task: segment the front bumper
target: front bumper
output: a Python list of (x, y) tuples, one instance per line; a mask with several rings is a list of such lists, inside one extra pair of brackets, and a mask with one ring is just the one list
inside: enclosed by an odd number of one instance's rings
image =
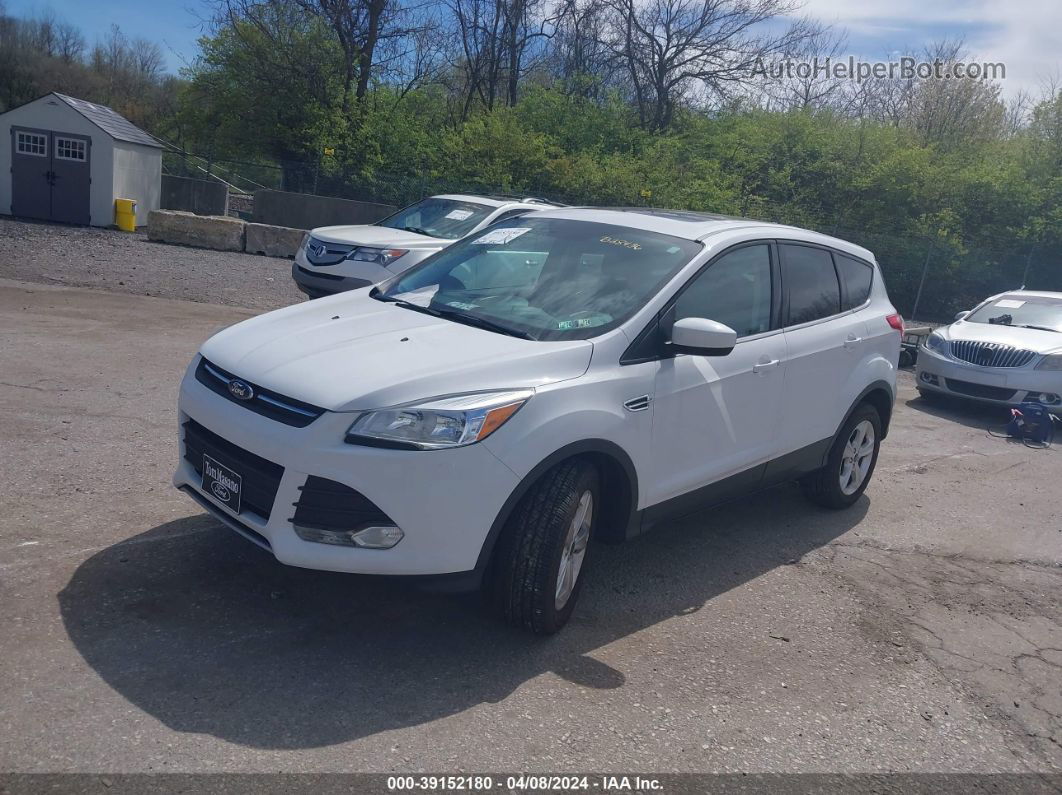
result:
[[(1062, 371), (1040, 371), (1030, 367), (1006, 368), (988, 368), (944, 357), (922, 345), (918, 352), (916, 372), (916, 385), (919, 390), (954, 396), (1002, 406), (1015, 406), (1027, 400), (1041, 401), (1055, 412), (1062, 410)], [(1043, 395), (1054, 396), (1054, 401), (1043, 400)]]
[[(483, 445), (436, 451), (391, 450), (346, 444), (342, 439), (354, 415), (328, 411), (305, 428), (292, 427), (255, 413), (207, 389), (194, 378), (194, 361), (182, 381), (179, 404), (180, 459), (172, 482), (234, 530), (269, 551), (282, 563), (312, 569), (380, 575), (431, 576), (473, 572), (493, 521), (518, 483), (518, 477)], [(335, 546), (301, 540), (292, 523), (301, 488), (312, 474), (358, 491), (378, 506), (406, 534), (395, 547), (385, 550)], [(268, 518), (245, 508), (237, 515), (202, 488), (202, 478), (185, 456), (184, 425), (190, 419), (241, 449), (283, 468)]]
[(329, 273), (312, 271), (295, 261), (292, 267), (292, 277), (298, 289), (311, 298), (318, 298), (368, 286), (373, 283), (367, 279), (361, 279)]

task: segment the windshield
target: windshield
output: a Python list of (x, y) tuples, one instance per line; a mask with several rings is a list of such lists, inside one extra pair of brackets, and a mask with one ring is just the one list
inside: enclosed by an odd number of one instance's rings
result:
[(488, 326), (494, 330), (535, 339), (585, 339), (607, 331), (625, 321), (702, 249), (699, 243), (652, 232), (585, 221), (538, 218), (515, 218), (492, 226), (440, 252), (386, 285), (376, 296), (379, 300), (404, 301), (430, 312), (447, 315), (460, 322)]
[(380, 226), (404, 230), (435, 237), (455, 240), (465, 235), (497, 208), (472, 202), (438, 198), (428, 198), (407, 207), (375, 224)]
[(1033, 328), (1053, 331), (1062, 333), (1062, 300), (1045, 297), (1014, 295), (999, 298), (988, 303), (968, 315), (964, 320), (971, 322)]

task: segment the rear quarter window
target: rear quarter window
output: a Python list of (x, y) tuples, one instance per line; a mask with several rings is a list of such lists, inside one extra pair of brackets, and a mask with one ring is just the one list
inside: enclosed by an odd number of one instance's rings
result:
[(842, 302), (842, 308), (846, 310), (861, 306), (869, 299), (873, 278), (873, 269), (869, 264), (840, 253), (834, 252), (833, 256), (841, 279), (845, 286), (846, 292)]

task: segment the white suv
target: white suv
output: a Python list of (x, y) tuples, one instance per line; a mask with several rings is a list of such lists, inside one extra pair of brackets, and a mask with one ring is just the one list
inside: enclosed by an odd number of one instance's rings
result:
[(291, 273), (297, 287), (311, 299), (378, 283), (404, 271), (459, 239), (492, 224), (536, 210), (559, 206), (541, 199), (463, 195), (440, 195), (423, 199), (373, 224), (317, 227), (305, 236), (296, 254)]
[(189, 367), (180, 392), (180, 462), (173, 482), (224, 523), (289, 565), (338, 571), (434, 578), (435, 585), (486, 588), (507, 620), (541, 634), (558, 630), (572, 612), (593, 538), (616, 541), (640, 533), (656, 522), (785, 480), (801, 479), (810, 498), (836, 509), (855, 503), (867, 486), (892, 413), (902, 326), (869, 250), (799, 228), (701, 214), (645, 210), (559, 209), (532, 213), (474, 234), (383, 285), (278, 310), (237, 324), (208, 340)]

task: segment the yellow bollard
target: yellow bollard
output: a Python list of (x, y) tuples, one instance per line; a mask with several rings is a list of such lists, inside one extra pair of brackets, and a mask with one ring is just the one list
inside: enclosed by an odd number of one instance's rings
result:
[(135, 215), (136, 207), (136, 201), (131, 199), (117, 198), (115, 201), (115, 216), (116, 224), (120, 230), (130, 232), (136, 232), (136, 219)]

